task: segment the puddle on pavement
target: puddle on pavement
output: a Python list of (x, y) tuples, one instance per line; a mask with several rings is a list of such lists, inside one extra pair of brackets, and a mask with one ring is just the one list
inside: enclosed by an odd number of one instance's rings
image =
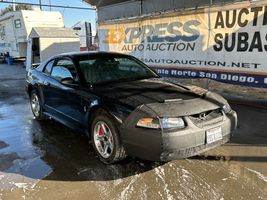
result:
[[(0, 123), (0, 160), (9, 160), (10, 162), (4, 166), (3, 162), (0, 163), (1, 172), (0, 177), (1, 183), (0, 188), (6, 188), (11, 187), (17, 189), (26, 189), (30, 193), (40, 178), (44, 180), (40, 182), (38, 191), (41, 192), (55, 183), (67, 185), (86, 184), (86, 187), (96, 188), (94, 193), (103, 199), (177, 199), (215, 199), (266, 199), (267, 195), (266, 180), (264, 175), (258, 172), (231, 162), (231, 157), (217, 156), (203, 157), (199, 156), (192, 159), (178, 160), (166, 163), (151, 162), (130, 158), (118, 164), (108, 166), (101, 163), (95, 155), (85, 136), (74, 132), (53, 121), (46, 120), (41, 122), (35, 121), (32, 117), (29, 106), (25, 99), (21, 99), (20, 103), (10, 104), (0, 104), (0, 116), (2, 116)], [(64, 186), (59, 191), (64, 192)], [(224, 152), (220, 152), (222, 156)]]
[[(0, 104), (0, 111), (2, 118), (0, 121), (1, 132), (0, 133), (0, 140), (6, 144), (5, 148), (0, 148), (0, 156), (5, 157), (5, 162), (1, 162), (0, 165), (1, 171), (4, 171), (8, 173), (15, 173), (23, 175), (33, 174), (31, 178), (35, 178), (38, 179), (42, 178), (46, 175), (51, 171), (50, 167), (41, 159), (42, 154), (38, 148), (32, 144), (32, 130), (31, 132), (32, 125), (32, 121), (30, 116), (28, 112), (25, 112), (25, 109), (28, 109), (28, 104), (27, 106), (19, 104), (12, 105), (4, 104)], [(32, 165), (35, 165), (36, 169), (40, 169), (40, 172), (36, 173), (32, 173)], [(41, 171), (43, 165), (47, 166), (45, 170)], [(36, 166), (36, 160), (39, 160), (40, 165)], [(12, 165), (9, 166), (11, 161)], [(9, 161), (9, 164), (6, 163)]]
[[(0, 155), (5, 155), (7, 159), (9, 155), (16, 155), (16, 159), (12, 159), (13, 165), (7, 169), (2, 166), (2, 170), (9, 173), (16, 173), (30, 178), (39, 179), (62, 180), (74, 180), (78, 181), (85, 180), (97, 180), (97, 181), (118, 179), (129, 176), (149, 170), (155, 165), (155, 163), (146, 165), (137, 161), (131, 159), (127, 159), (120, 164), (107, 166), (101, 163), (93, 152), (92, 148), (88, 143), (86, 136), (72, 131), (53, 121), (47, 120), (40, 122), (34, 120), (31, 115), (29, 106), (18, 104), (13, 105), (1, 104), (0, 111), (3, 118), (0, 122), (1, 131), (0, 134), (0, 140), (5, 142), (5, 148), (0, 149)], [(0, 167), (4, 164), (1, 162)]]

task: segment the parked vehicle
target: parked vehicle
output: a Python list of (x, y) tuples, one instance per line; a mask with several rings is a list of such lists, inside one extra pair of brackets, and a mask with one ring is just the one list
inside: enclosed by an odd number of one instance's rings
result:
[(20, 10), (22, 11), (9, 12), (4, 15), (0, 17), (0, 53), (4, 54), (9, 53), (10, 56), (14, 58), (26, 58), (27, 52), (27, 47), (28, 37), (33, 27), (64, 27), (64, 23), (62, 15), (60, 12), (55, 12), (35, 10)]
[(236, 128), (237, 120), (236, 112), (232, 110), (227, 101), (218, 94), (196, 87), (182, 85), (172, 80), (160, 78), (153, 70), (137, 59), (131, 56), (117, 53), (93, 52), (59, 54), (34, 69), (30, 69), (27, 76), (26, 90), (29, 95), (31, 107), (34, 116), (38, 120), (50, 117), (74, 129), (87, 133), (99, 158), (105, 163), (114, 163), (123, 159), (127, 155), (149, 160), (160, 161), (165, 161), (192, 156), (216, 147), (226, 142), (230, 139), (232, 131)]
[(77, 31), (78, 35), (80, 39), (80, 51), (87, 51), (91, 49), (92, 48), (93, 40), (91, 25), (91, 23), (84, 21), (79, 21), (79, 22), (72, 26), (72, 29), (76, 31)]

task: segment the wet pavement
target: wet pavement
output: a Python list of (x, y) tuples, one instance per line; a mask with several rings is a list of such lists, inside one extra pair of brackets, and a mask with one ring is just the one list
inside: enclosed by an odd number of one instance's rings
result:
[(231, 105), (237, 111), (239, 118), (239, 125), (236, 133), (231, 142), (202, 155), (187, 159), (171, 161), (166, 163), (152, 162), (129, 158), (118, 164), (108, 166), (101, 163), (96, 156), (86, 137), (67, 128), (54, 121), (47, 120), (40, 122), (33, 119), (27, 97), (24, 91), (24, 84), (25, 70), (20, 66), (14, 66), (0, 65), (0, 192), (0, 200), (11, 199), (155, 199), (216, 199), (220, 200), (227, 199), (267, 199), (267, 108), (266, 110), (242, 103)]

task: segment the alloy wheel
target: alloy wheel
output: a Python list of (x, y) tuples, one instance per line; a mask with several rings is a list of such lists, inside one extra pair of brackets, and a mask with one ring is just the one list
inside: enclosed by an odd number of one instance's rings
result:
[(94, 143), (97, 150), (100, 155), (104, 158), (108, 158), (112, 155), (114, 148), (114, 142), (113, 135), (108, 125), (103, 121), (99, 121), (95, 124), (93, 133), (94, 135)]
[(37, 95), (38, 94), (33, 93), (31, 99), (31, 105), (33, 113), (37, 118), (40, 114), (40, 104), (39, 99)]

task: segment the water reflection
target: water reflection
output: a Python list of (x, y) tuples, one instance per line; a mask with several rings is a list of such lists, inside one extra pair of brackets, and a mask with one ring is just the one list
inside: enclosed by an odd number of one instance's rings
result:
[[(23, 100), (21, 104), (5, 105), (1, 104), (0, 109), (1, 120), (0, 145), (0, 156), (7, 156), (0, 160), (11, 161), (4, 166), (3, 162), (0, 163), (1, 171), (24, 176), (17, 181), (19, 183), (26, 180), (23, 178), (43, 179), (52, 182), (56, 181), (69, 183), (82, 181), (87, 184), (93, 184), (101, 189), (100, 197), (115, 199), (123, 197), (131, 198), (140, 197), (148, 198), (147, 195), (154, 199), (160, 195), (163, 198), (190, 197), (192, 199), (219, 199), (223, 197), (228, 200), (234, 196), (238, 199), (245, 197), (252, 199), (260, 195), (262, 198), (266, 193), (266, 178), (263, 174), (244, 166), (239, 162), (246, 157), (236, 155), (235, 157), (227, 154), (227, 148), (237, 148), (233, 143), (220, 148), (213, 152), (209, 151), (205, 156), (198, 156), (184, 160), (178, 160), (166, 163), (158, 163), (129, 158), (118, 164), (114, 165), (106, 165), (101, 163), (94, 152), (86, 137), (50, 120), (39, 122), (32, 119), (29, 107)], [(14, 176), (5, 181), (8, 183), (12, 180), (16, 184)], [(259, 163), (266, 162), (264, 156)], [(250, 162), (257, 162), (253, 158)]]
[(1, 106), (0, 112), (4, 119), (0, 121), (1, 133), (0, 138), (10, 145), (0, 151), (0, 153), (12, 153), (18, 155), (9, 162), (12, 164), (0, 169), (6, 172), (19, 174), (31, 178), (37, 179), (60, 180), (76, 181), (89, 180), (112, 180), (139, 174), (152, 169), (161, 164), (152, 162), (128, 159), (118, 164), (108, 166), (100, 162), (88, 141), (86, 136), (71, 130), (52, 120), (39, 121), (33, 120), (28, 104), (26, 107), (19, 104), (10, 106), (6, 104)]

